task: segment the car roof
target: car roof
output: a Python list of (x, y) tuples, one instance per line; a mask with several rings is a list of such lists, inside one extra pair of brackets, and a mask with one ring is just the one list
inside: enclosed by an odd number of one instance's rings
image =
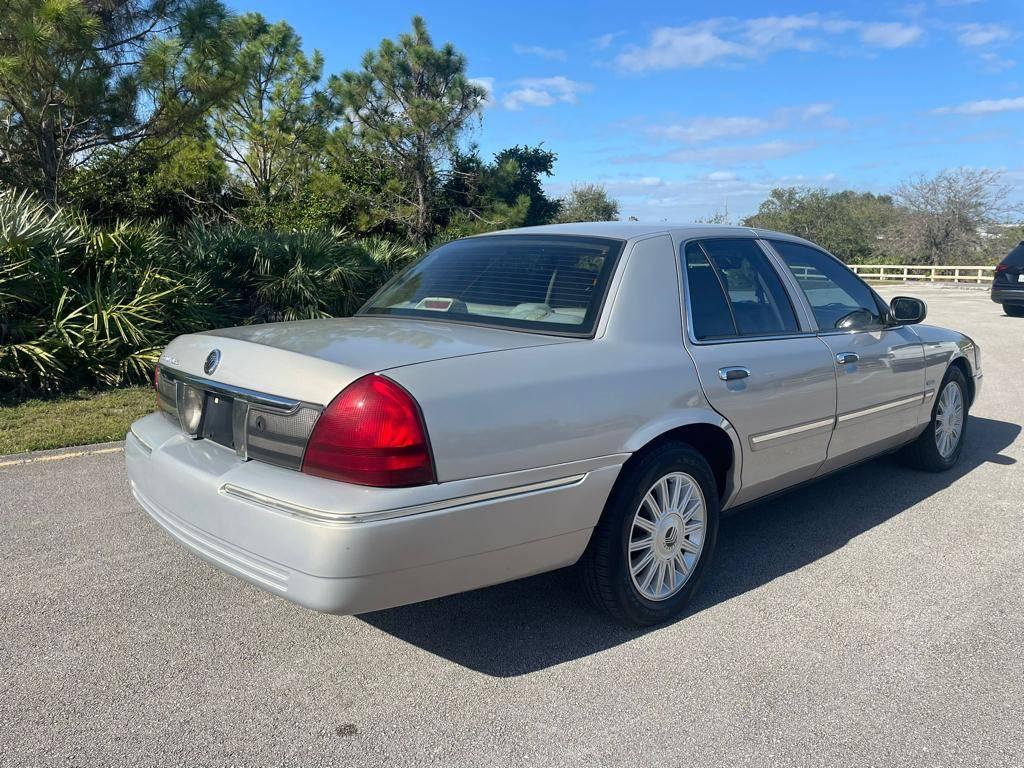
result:
[(808, 241), (793, 235), (769, 230), (729, 225), (622, 222), (591, 222), (555, 224), (516, 228), (496, 231), (479, 236), (489, 236), (509, 234), (543, 234), (606, 237), (627, 240), (637, 239), (659, 234), (672, 234), (679, 240), (700, 237), (760, 237), (787, 240), (814, 245)]

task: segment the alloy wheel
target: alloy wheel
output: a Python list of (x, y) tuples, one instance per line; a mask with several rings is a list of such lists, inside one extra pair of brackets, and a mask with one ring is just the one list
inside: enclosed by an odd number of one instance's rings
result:
[(704, 544), (706, 524), (706, 507), (703, 494), (697, 481), (687, 473), (673, 472), (657, 480), (647, 492), (634, 514), (629, 535), (629, 564), (632, 583), (643, 597), (652, 601), (666, 600), (679, 592), (689, 579), (700, 557)]
[(940, 454), (944, 459), (948, 459), (955, 452), (963, 430), (964, 414), (964, 399), (959, 385), (954, 381), (949, 381), (942, 391), (939, 400), (935, 420), (935, 438), (936, 446)]

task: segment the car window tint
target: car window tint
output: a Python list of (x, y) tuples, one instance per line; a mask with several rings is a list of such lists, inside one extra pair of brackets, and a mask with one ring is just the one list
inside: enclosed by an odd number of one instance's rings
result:
[(700, 242), (715, 270), (722, 286), (725, 290), (736, 326), (740, 335), (769, 335), (798, 332), (799, 327), (793, 307), (778, 275), (759, 246), (752, 239), (715, 239)]
[(731, 312), (720, 282), (703, 251), (696, 242), (689, 242), (685, 248), (684, 255), (689, 292), (690, 312), (694, 337), (699, 340), (728, 337), (738, 335)]
[(825, 330), (844, 328), (853, 330), (881, 325), (883, 320), (880, 309), (870, 288), (842, 263), (822, 251), (792, 242), (771, 240), (771, 243), (793, 273), (807, 298), (820, 329)]
[(411, 268), (388, 283), (359, 311), (363, 314), (383, 314), (501, 326), (529, 330), (583, 335), (593, 333), (613, 269), (625, 243), (610, 238), (563, 235), (490, 235), (451, 242), (437, 247)]
[(1024, 267), (1024, 240), (1018, 245), (1002, 260), (1004, 264), (1011, 267)]

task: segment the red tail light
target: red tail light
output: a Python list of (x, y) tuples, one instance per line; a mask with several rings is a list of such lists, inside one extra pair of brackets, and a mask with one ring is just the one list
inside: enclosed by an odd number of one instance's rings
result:
[(318, 419), (305, 451), (302, 468), (304, 473), (356, 484), (380, 487), (395, 487), (427, 484), (435, 481), (435, 474), (425, 427), (418, 405), (406, 390), (390, 379), (374, 374), (358, 379), (335, 397)]
[(159, 388), (160, 366), (158, 362), (154, 367), (153, 381), (154, 393), (155, 391), (157, 409), (159, 410), (161, 407)]
[(1001, 263), (997, 265), (995, 269), (996, 273), (1003, 272), (1007, 270), (1009, 265), (1005, 263)]

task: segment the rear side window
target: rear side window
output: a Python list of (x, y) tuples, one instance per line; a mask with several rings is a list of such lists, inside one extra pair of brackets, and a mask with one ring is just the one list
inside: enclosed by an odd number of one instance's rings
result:
[(738, 334), (728, 302), (713, 268), (698, 243), (691, 242), (686, 245), (684, 257), (689, 290), (690, 311), (695, 339), (702, 340), (731, 337)]
[(883, 323), (882, 312), (870, 288), (842, 263), (822, 251), (796, 243), (774, 240), (770, 243), (783, 259), (794, 275), (806, 295), (820, 330), (830, 330), (840, 328), (852, 330), (878, 326)]
[(1002, 263), (1012, 267), (1024, 267), (1024, 240), (1006, 256)]
[(614, 267), (625, 243), (609, 238), (560, 235), (493, 235), (451, 242), (436, 248), (414, 266), (388, 283), (360, 310), (360, 314), (384, 314), (508, 327), (517, 329), (586, 336), (593, 333)]
[(732, 336), (760, 336), (799, 332), (799, 327), (793, 307), (779, 277), (765, 255), (752, 239), (717, 239), (688, 243), (684, 254), (695, 339), (702, 340)]

